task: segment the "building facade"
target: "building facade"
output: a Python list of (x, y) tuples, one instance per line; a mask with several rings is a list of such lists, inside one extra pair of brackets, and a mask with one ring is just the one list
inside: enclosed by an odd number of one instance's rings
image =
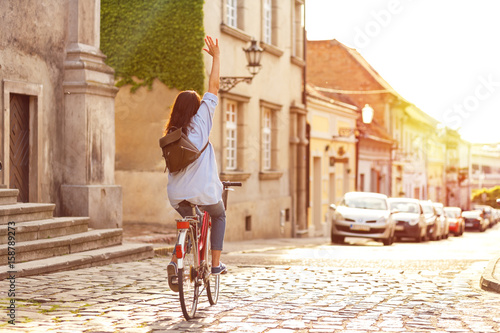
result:
[(477, 190), (485, 188), (491, 188), (500, 185), (500, 144), (471, 144), (471, 168), (470, 170), (471, 190)]
[[(336, 40), (307, 41), (307, 77), (308, 83), (314, 84), (321, 92), (330, 96), (339, 95), (348, 100), (359, 109), (356, 127), (359, 133), (357, 137), (358, 145), (355, 190), (376, 192), (391, 195), (392, 179), (392, 150), (395, 143), (389, 132), (390, 125), (391, 103), (394, 99), (392, 89), (356, 50), (348, 47)], [(363, 124), (361, 117), (361, 111), (367, 104), (374, 109), (373, 121), (369, 124)]]
[(308, 90), (308, 124), (310, 125), (309, 146), (309, 220), (308, 224), (310, 236), (330, 236), (331, 211), (328, 205), (336, 204), (346, 192), (354, 191), (355, 187), (356, 147), (356, 138), (351, 129), (355, 128), (358, 115), (356, 106), (326, 97), (309, 85)]
[[(306, 131), (306, 111), (303, 79), (304, 69), (304, 32), (303, 1), (297, 0), (284, 1), (266, 0), (259, 1), (241, 0), (211, 0), (204, 3), (205, 33), (219, 40), (221, 51), (221, 77), (236, 77), (249, 76), (245, 54), (242, 49), (249, 46), (254, 37), (263, 49), (260, 72), (254, 76), (250, 84), (243, 82), (229, 89), (221, 87), (218, 106), (215, 113), (210, 139), (215, 150), (221, 180), (241, 181), (243, 186), (230, 193), (227, 214), (226, 240), (230, 240), (307, 235), (307, 164), (305, 160), (307, 144)], [(167, 181), (158, 141), (169, 114), (169, 108), (178, 92), (155, 80), (151, 91), (142, 87), (133, 94), (126, 85), (120, 89), (116, 102), (117, 134), (117, 182), (124, 188), (124, 221), (158, 222), (173, 225), (178, 215), (169, 205), (166, 191)], [(130, 138), (129, 133), (139, 128), (146, 132), (143, 138)], [(205, 55), (206, 78), (211, 67), (211, 56)], [(139, 151), (138, 147), (147, 147), (143, 152)], [(136, 150), (141, 157), (132, 156)]]
[(0, 184), (20, 190), (18, 200), (24, 202), (49, 202), (56, 203), (55, 215), (90, 216), (90, 227), (95, 228), (109, 228), (120, 227), (122, 222), (122, 194), (120, 186), (115, 185), (114, 172), (115, 141), (114, 132), (114, 98), (117, 90), (114, 86), (113, 70), (104, 63), (105, 56), (100, 50), (100, 0), (67, 0), (63, 1), (35, 1), (28, 5), (15, 1), (3, 1), (0, 42), (0, 104), (4, 111), (0, 115), (1, 130), (0, 135), (0, 160), (5, 167), (0, 173)]

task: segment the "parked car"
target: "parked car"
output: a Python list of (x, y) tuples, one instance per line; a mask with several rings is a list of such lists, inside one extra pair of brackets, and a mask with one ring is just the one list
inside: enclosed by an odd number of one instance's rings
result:
[(332, 221), (331, 234), (332, 243), (343, 243), (346, 237), (354, 237), (371, 238), (378, 241), (382, 241), (384, 245), (390, 245), (394, 243), (395, 223), (390, 210), (387, 196), (382, 194), (369, 192), (347, 192), (344, 196), (338, 206), (330, 205), (330, 209), (334, 210)]
[(486, 221), (487, 227), (491, 227), (494, 224), (492, 216), (492, 207), (486, 205), (482, 205), (476, 204), (472, 206), (473, 211), (474, 210), (479, 210), (483, 212), (483, 219)]
[(447, 217), (444, 211), (444, 205), (441, 203), (433, 203), (438, 219), (437, 219), (440, 224), (440, 228), (441, 232), (438, 238), (440, 239), (444, 239), (448, 238), (449, 232), (449, 222)]
[(428, 200), (421, 200), (420, 203), (426, 220), (427, 228), (427, 239), (434, 240), (438, 240), (440, 235), (442, 234), (440, 222), (439, 224), (437, 214), (433, 205), (432, 201)]
[(488, 222), (484, 218), (484, 214), (482, 210), (473, 210), (471, 211), (466, 211), (462, 212), (462, 216), (464, 217), (465, 227), (467, 229), (475, 229), (480, 231), (483, 232), (488, 228)]
[(425, 241), (427, 237), (427, 226), (425, 217), (422, 208), (418, 199), (404, 198), (389, 198), (390, 209), (394, 212), (393, 217), (396, 223), (396, 230), (395, 234), (396, 238), (412, 238), (418, 242)]
[(462, 212), (461, 208), (457, 207), (444, 207), (444, 209), (445, 213), (448, 218), (449, 222), (449, 232), (454, 234), (456, 236), (462, 236), (465, 229), (465, 224), (464, 219), (462, 216)]

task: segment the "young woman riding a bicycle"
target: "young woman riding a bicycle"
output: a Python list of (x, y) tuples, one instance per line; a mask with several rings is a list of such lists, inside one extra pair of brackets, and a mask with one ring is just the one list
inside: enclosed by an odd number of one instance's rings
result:
[[(193, 209), (192, 205), (196, 205), (211, 216), (211, 274), (216, 275), (226, 272), (226, 267), (220, 260), (225, 230), (226, 218), (224, 204), (222, 200), (223, 186), (220, 180), (213, 148), (210, 142), (208, 146), (196, 160), (183, 170), (173, 173), (169, 173), (167, 190), (170, 203), (182, 217), (192, 216)], [(165, 133), (172, 127), (181, 128), (200, 151), (209, 140), (215, 109), (218, 103), (217, 95), (219, 88), (220, 56), (218, 41), (207, 36), (205, 40), (206, 46), (205, 50), (212, 58), (212, 65), (207, 91), (202, 98), (194, 91), (183, 91), (178, 94), (172, 107), (170, 118), (165, 129)], [(177, 276), (177, 257), (174, 251), (171, 261), (167, 267), (169, 288), (175, 292), (179, 291)]]

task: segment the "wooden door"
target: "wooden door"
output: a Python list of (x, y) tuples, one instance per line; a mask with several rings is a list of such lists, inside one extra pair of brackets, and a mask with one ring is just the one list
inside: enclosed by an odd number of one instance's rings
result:
[(10, 188), (15, 188), (19, 190), (18, 201), (25, 202), (29, 202), (29, 136), (29, 95), (10, 94)]

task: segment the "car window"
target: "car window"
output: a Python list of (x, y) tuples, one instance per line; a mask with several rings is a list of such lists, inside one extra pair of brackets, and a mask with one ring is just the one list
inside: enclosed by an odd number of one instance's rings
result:
[(433, 210), (432, 206), (428, 205), (422, 205), (422, 207), (425, 215), (426, 214), (434, 214), (434, 210)]
[(390, 205), (392, 210), (397, 210), (398, 212), (413, 213), (419, 213), (420, 211), (418, 204), (410, 202), (406, 202), (394, 201), (396, 202), (391, 202)]
[(460, 211), (458, 210), (451, 210), (445, 209), (445, 213), (447, 217), (454, 218), (458, 218), (460, 215)]
[(444, 215), (443, 209), (441, 207), (437, 206), (435, 208), (436, 212), (440, 215)]
[(366, 197), (358, 197), (354, 198), (345, 198), (343, 202), (345, 207), (356, 208), (366, 209), (381, 210), (387, 210), (387, 205), (385, 200), (380, 198)]

